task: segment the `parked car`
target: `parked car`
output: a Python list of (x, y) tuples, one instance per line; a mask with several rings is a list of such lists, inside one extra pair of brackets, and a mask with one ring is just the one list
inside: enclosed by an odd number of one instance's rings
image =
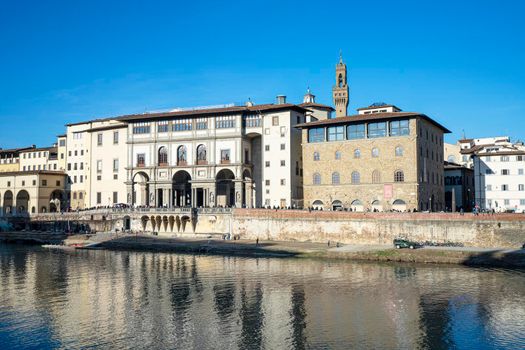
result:
[(403, 248), (408, 248), (413, 249), (418, 248), (421, 246), (420, 244), (416, 242), (410, 241), (408, 239), (402, 238), (397, 238), (393, 240), (393, 242), (394, 246), (398, 249)]

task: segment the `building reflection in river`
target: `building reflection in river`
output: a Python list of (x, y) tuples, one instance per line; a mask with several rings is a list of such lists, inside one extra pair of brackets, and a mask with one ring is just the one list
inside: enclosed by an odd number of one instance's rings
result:
[(296, 349), (329, 347), (388, 348), (441, 348), (460, 347), (472, 340), (519, 343), (524, 341), (520, 332), (524, 327), (525, 308), (522, 304), (525, 282), (522, 274), (455, 267), (434, 267), (402, 265), (368, 264), (282, 259), (254, 259), (167, 254), (90, 251), (55, 252), (16, 246), (0, 246), (0, 316), (0, 339), (12, 339), (7, 334), (23, 334), (32, 328), (46, 326), (41, 341), (67, 348), (94, 346), (117, 348), (183, 348)]

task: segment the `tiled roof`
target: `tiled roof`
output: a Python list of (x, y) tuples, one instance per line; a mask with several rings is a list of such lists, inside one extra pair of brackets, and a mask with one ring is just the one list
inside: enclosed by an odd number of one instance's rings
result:
[(326, 105), (315, 103), (302, 103), (298, 105), (298, 106), (306, 108), (311, 107), (315, 107), (323, 109), (325, 109), (333, 111), (335, 110), (333, 107)]

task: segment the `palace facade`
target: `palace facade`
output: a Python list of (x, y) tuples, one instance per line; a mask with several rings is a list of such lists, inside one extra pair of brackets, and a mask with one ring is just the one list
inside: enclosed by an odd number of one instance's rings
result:
[(444, 210), (443, 134), (450, 131), (423, 113), (404, 112), (392, 105), (378, 104), (364, 108), (360, 108), (357, 115), (321, 120), (299, 125), (303, 129), (304, 195), (305, 199), (304, 206), (328, 210), (350, 209), (355, 211), (414, 210)]

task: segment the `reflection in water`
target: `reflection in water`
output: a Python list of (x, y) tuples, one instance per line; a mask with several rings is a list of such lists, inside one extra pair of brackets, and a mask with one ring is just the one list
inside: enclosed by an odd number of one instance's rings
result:
[(3, 348), (56, 348), (79, 349), (83, 348), (140, 349), (308, 349), (312, 348), (343, 349), (351, 348), (376, 349), (411, 348), (432, 349), (465, 348), (525, 348), (525, 305), (525, 274), (519, 271), (476, 269), (452, 267), (327, 262), (318, 260), (268, 259), (99, 251), (51, 251), (40, 248), (14, 245), (0, 245), (0, 342)]

